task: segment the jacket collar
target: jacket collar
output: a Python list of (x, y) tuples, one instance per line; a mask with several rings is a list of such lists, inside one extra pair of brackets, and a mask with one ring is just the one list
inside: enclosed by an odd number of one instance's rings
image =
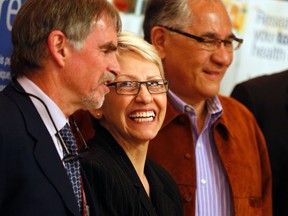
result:
[(175, 108), (172, 104), (169, 98), (167, 101), (167, 107), (166, 114), (162, 127), (163, 128), (167, 126), (169, 124), (175, 119), (179, 116), (183, 116), (183, 115), (188, 117), (188, 115), (184, 113), (182, 113), (175, 109)]
[[(123, 170), (129, 178), (136, 189), (138, 191), (139, 197), (143, 206), (146, 210), (152, 216), (156, 216), (154, 209), (147, 195), (139, 177), (132, 163), (127, 155), (121, 146), (117, 142), (107, 129), (102, 126), (97, 120), (94, 120), (94, 130), (97, 130), (95, 143), (96, 142), (102, 145), (104, 149), (109, 152), (117, 163), (121, 165), (121, 167), (126, 167)], [(151, 162), (147, 159), (145, 163), (145, 173), (150, 184), (151, 192), (154, 191), (153, 195), (155, 199), (157, 206), (157, 201), (160, 199), (158, 194), (162, 194), (165, 188), (163, 184), (158, 179), (154, 171), (151, 167)], [(102, 136), (97, 136), (99, 133)]]
[(27, 128), (27, 132), (33, 137), (35, 141), (34, 154), (35, 159), (43, 173), (55, 187), (68, 209), (75, 215), (80, 215), (78, 209), (71, 184), (64, 167), (62, 162), (55, 148), (53, 141), (42, 120), (32, 102), (27, 94), (26, 96), (24, 90), (17, 81), (13, 81), (13, 84), (11, 84), (5, 89), (5, 93), (13, 100), (18, 107), (23, 116)]
[[(167, 102), (167, 107), (166, 116), (163, 124), (162, 127), (163, 128), (170, 124), (173, 121), (177, 119), (181, 119), (181, 122), (187, 122), (187, 124), (191, 124), (189, 119), (189, 117), (186, 113), (182, 113), (175, 109), (170, 100), (169, 98)], [(228, 134), (234, 137), (233, 133), (234, 135), (233, 129), (230, 129), (226, 126), (229, 121), (231, 121), (232, 120), (228, 118), (230, 117), (224, 114), (225, 110), (223, 110), (223, 115), (219, 117), (213, 125), (213, 127), (216, 127), (223, 135), (227, 136)], [(224, 96), (218, 95), (221, 105), (224, 101), (223, 100)]]

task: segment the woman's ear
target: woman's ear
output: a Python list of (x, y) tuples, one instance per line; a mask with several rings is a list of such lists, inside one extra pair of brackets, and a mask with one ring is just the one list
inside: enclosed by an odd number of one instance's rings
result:
[(167, 30), (162, 27), (158, 26), (154, 26), (151, 30), (151, 42), (155, 47), (156, 48), (161, 59), (164, 60), (166, 55), (165, 43), (167, 39), (168, 34)]
[(69, 45), (68, 40), (64, 33), (58, 30), (55, 30), (50, 33), (48, 37), (48, 48), (52, 57), (59, 65), (63, 67), (65, 64), (65, 60), (67, 57), (68, 48), (67, 45)]
[(93, 109), (89, 110), (89, 111), (93, 117), (99, 120), (103, 117), (103, 111), (100, 109), (102, 108), (98, 109)]

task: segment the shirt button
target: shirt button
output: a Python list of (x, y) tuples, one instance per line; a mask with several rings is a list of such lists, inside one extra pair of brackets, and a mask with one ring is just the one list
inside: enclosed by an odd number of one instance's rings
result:
[(191, 112), (192, 110), (193, 109), (189, 106), (185, 106), (185, 111), (187, 112)]
[(186, 203), (187, 202), (191, 202), (192, 200), (192, 196), (191, 195), (187, 195), (185, 198)]
[(205, 185), (207, 182), (207, 180), (205, 179), (201, 179), (200, 183), (201, 181), (201, 184)]
[(187, 153), (186, 152), (185, 157), (188, 161), (189, 160), (192, 158), (191, 154)]
[(203, 146), (200, 144), (201, 143), (197, 144), (197, 148), (201, 148)]

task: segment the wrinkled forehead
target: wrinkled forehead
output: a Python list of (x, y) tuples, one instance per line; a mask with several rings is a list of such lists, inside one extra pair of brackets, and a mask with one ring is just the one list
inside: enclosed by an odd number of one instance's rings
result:
[(225, 6), (221, 0), (190, 0), (189, 3), (190, 9), (192, 13), (192, 20), (196, 20), (194, 21), (201, 20), (205, 20), (205, 15), (210, 14), (214, 14), (214, 16), (219, 16), (219, 18), (226, 19), (230, 20), (228, 13)]
[(222, 2), (223, 1), (215, 0), (198, 0), (200, 1), (191, 0), (190, 3), (190, 7), (192, 12), (191, 23), (191, 30), (193, 30), (193, 33), (201, 34), (208, 33), (212, 33), (224, 35), (230, 35), (232, 32), (232, 24), (228, 13), (225, 6)]

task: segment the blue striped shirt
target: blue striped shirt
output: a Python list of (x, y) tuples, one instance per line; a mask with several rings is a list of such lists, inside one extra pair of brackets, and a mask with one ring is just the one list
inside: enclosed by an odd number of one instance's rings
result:
[(202, 132), (199, 134), (197, 130), (197, 123), (196, 119), (197, 117), (194, 108), (190, 105), (187, 104), (170, 91), (169, 90), (168, 96), (174, 106), (178, 111), (187, 113), (193, 126), (193, 134), (192, 134), (194, 141), (196, 164), (196, 179), (197, 183), (196, 196), (196, 203), (195, 216), (228, 216), (232, 215), (232, 201), (230, 189), (226, 174), (217, 152), (212, 134), (212, 125), (222, 114), (223, 110), (220, 102), (217, 96), (211, 98), (206, 101), (207, 114)]

